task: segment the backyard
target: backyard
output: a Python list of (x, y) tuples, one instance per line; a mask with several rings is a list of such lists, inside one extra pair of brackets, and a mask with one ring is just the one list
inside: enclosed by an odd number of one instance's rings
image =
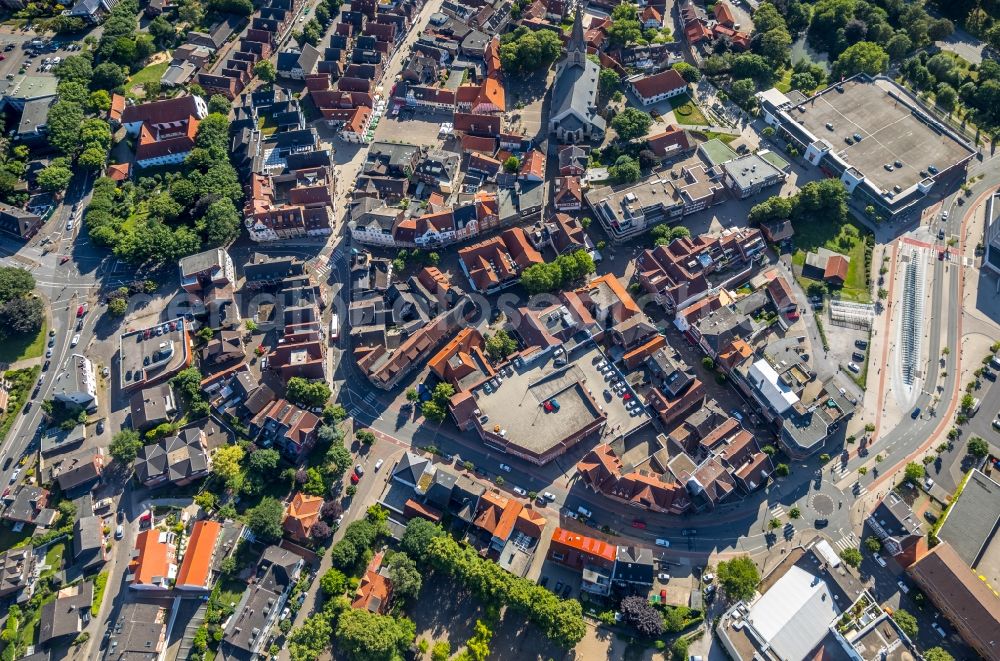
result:
[(707, 119), (695, 103), (691, 99), (687, 94), (669, 99), (670, 103), (677, 124), (695, 125), (700, 125), (704, 126), (709, 124)]
[(140, 70), (130, 79), (128, 84), (130, 88), (135, 87), (141, 87), (146, 83), (155, 82), (159, 82), (161, 78), (171, 63), (168, 61), (163, 61), (155, 64), (151, 64)]
[(820, 247), (848, 256), (850, 261), (846, 280), (842, 288), (830, 292), (837, 291), (841, 299), (862, 303), (871, 303), (871, 297), (866, 266), (866, 243), (871, 240), (870, 233), (851, 222), (836, 224), (815, 221), (797, 223), (794, 228), (794, 241), (796, 249), (792, 257), (793, 263), (796, 267), (797, 278), (803, 288), (808, 291), (810, 286), (816, 284), (826, 287), (824, 283), (802, 276), (801, 272), (808, 252), (814, 252)]

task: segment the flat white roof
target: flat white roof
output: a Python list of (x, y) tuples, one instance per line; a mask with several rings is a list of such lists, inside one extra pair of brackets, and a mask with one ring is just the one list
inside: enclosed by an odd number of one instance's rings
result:
[(835, 603), (826, 582), (794, 565), (750, 608), (747, 618), (757, 632), (781, 659), (794, 660), (804, 659), (826, 635), (830, 625), (840, 614), (840, 610)]
[(752, 381), (774, 409), (781, 415), (799, 401), (799, 397), (786, 385), (779, 381), (778, 373), (774, 369), (765, 359), (759, 359), (750, 367), (749, 374)]

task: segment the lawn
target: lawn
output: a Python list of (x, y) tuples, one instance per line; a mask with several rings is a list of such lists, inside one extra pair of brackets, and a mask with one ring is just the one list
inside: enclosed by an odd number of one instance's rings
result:
[[(850, 260), (846, 282), (840, 290), (840, 297), (846, 300), (862, 303), (871, 303), (871, 297), (868, 285), (868, 275), (865, 268), (865, 242), (862, 237), (869, 233), (849, 221), (839, 225), (821, 222), (805, 222), (796, 224), (794, 240), (796, 251), (793, 256), (793, 263), (801, 269), (805, 262), (806, 253), (821, 247), (849, 256)], [(800, 283), (805, 290), (816, 281), (799, 275)]]
[(694, 131), (693, 134), (695, 137), (704, 136), (703, 140), (707, 141), (713, 139), (717, 139), (727, 145), (728, 145), (737, 139), (739, 135), (714, 131), (703, 130), (701, 131)]
[(41, 367), (36, 365), (35, 367), (16, 370), (9, 370), (4, 373), (4, 378), (11, 384), (8, 390), (9, 398), (7, 408), (0, 416), (0, 441), (6, 438), (6, 436), (20, 412), (37, 380)]
[(132, 76), (128, 84), (129, 87), (136, 86), (141, 86), (148, 82), (159, 82), (161, 78), (171, 63), (167, 61), (147, 66)]
[(99, 612), (109, 577), (109, 571), (101, 571), (94, 579), (94, 593), (91, 611), (95, 617)]
[(49, 567), (42, 573), (42, 577), (54, 574), (62, 568), (62, 561), (65, 551), (65, 543), (61, 542), (57, 542), (49, 546), (46, 552), (45, 559), (45, 564)]
[(708, 121), (697, 105), (696, 105), (687, 94), (669, 99), (674, 114), (675, 120), (678, 124), (697, 125), (709, 125)]
[(43, 321), (42, 326), (35, 337), (29, 334), (6, 338), (0, 346), (0, 363), (12, 364), (18, 361), (28, 359), (40, 357), (44, 351), (47, 334), (47, 324)]
[(783, 93), (788, 93), (791, 89), (791, 79), (793, 72), (792, 68), (786, 68), (782, 73), (780, 80), (776, 81), (774, 85), (776, 89)]

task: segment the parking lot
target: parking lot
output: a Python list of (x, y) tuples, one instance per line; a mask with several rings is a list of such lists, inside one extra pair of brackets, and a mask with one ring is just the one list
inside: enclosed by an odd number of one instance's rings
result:
[(392, 116), (391, 111), (383, 117), (375, 131), (375, 141), (415, 144), (419, 146), (438, 146), (442, 143), (439, 134), (442, 122), (451, 121), (451, 114), (424, 109), (410, 109), (403, 107), (397, 116)]
[(54, 86), (55, 79), (53, 71), (58, 62), (77, 52), (80, 47), (75, 42), (59, 40), (40, 40), (29, 34), (17, 34), (0, 36), (0, 75), (0, 93), (13, 96), (28, 97), (32, 95), (34, 88), (44, 88), (47, 83), (37, 84), (33, 81), (51, 78)]

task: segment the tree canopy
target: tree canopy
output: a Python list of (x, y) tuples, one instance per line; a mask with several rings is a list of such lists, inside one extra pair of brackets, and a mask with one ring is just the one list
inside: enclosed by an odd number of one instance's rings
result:
[(548, 66), (557, 59), (562, 50), (562, 42), (555, 32), (548, 30), (532, 31), (521, 25), (516, 29), (501, 36), (500, 57), (503, 70), (509, 74), (520, 72), (529, 72)]
[(744, 555), (719, 563), (717, 569), (719, 583), (728, 596), (734, 600), (746, 600), (752, 597), (760, 580), (759, 570), (749, 556)]
[(414, 642), (416, 631), (415, 624), (409, 619), (381, 615), (365, 610), (351, 608), (340, 613), (334, 633), (338, 651), (347, 658), (368, 661), (395, 661), (402, 658), (403, 654)]
[(628, 107), (613, 118), (612, 122), (612, 126), (618, 135), (622, 140), (630, 141), (639, 138), (644, 137), (647, 133), (653, 121), (652, 117), (647, 113), (632, 107)]
[(594, 264), (592, 256), (584, 250), (579, 250), (573, 253), (561, 255), (555, 261), (531, 265), (523, 271), (521, 277), (521, 282), (530, 294), (558, 291), (564, 288), (573, 282), (594, 271)]
[(284, 508), (280, 501), (272, 497), (264, 497), (258, 504), (247, 512), (247, 524), (251, 531), (259, 538), (265, 541), (278, 541), (282, 535), (282, 523), (284, 516)]
[(143, 443), (138, 433), (131, 429), (123, 428), (113, 436), (109, 449), (111, 456), (126, 466), (131, 466), (143, 446)]
[(286, 398), (292, 402), (308, 408), (323, 407), (332, 395), (331, 391), (327, 383), (322, 380), (310, 380), (300, 377), (293, 377), (288, 380)]

